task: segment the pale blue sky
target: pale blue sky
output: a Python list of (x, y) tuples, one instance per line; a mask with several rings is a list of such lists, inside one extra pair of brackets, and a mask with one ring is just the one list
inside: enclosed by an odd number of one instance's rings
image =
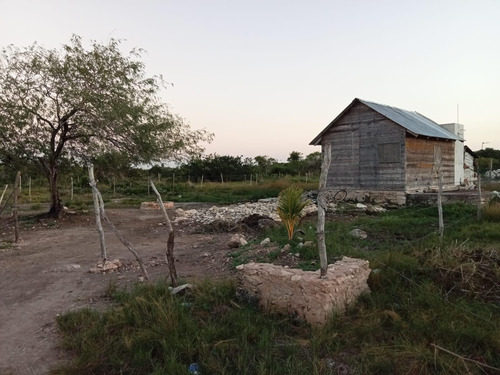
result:
[(161, 74), (175, 86), (167, 89), (164, 96), (172, 111), (184, 117), (193, 128), (204, 128), (215, 133), (215, 141), (206, 147), (208, 153), (250, 156), (267, 155), (284, 161), (292, 150), (307, 154), (321, 149), (307, 144), (356, 97), (419, 112), (439, 123), (457, 122), (457, 105), (459, 105), (459, 122), (465, 125), (466, 144), (474, 150), (480, 149), (483, 142), (490, 142), (484, 146), (500, 149), (500, 0), (340, 1), (193, 1), (32, 0), (0, 0), (0, 48), (9, 44), (27, 46), (36, 41), (49, 49), (68, 42), (72, 34), (80, 35), (85, 41), (92, 39), (105, 43), (110, 37), (127, 40), (123, 44), (125, 52), (134, 47), (143, 48), (148, 52), (142, 57), (150, 74)]

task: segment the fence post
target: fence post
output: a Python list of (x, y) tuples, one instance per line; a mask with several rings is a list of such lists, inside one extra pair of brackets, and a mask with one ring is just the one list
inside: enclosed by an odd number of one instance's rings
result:
[(15, 226), (15, 243), (19, 242), (19, 230), (18, 209), (18, 196), (20, 192), (21, 178), (21, 173), (22, 172), (18, 171), (16, 177), (14, 189), (13, 208), (13, 214)]
[(96, 227), (99, 234), (100, 245), (101, 249), (101, 256), (103, 263), (107, 260), (107, 252), (106, 247), (105, 236), (101, 220), (101, 212), (99, 198), (97, 192), (93, 166), (91, 163), (88, 167), (89, 179), (89, 183), (92, 190), (93, 199), (96, 222)]

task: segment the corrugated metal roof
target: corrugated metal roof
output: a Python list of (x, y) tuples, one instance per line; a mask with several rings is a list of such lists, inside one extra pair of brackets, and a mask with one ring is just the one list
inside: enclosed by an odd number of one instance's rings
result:
[(343, 114), (347, 112), (355, 103), (359, 101), (407, 130), (407, 131), (416, 136), (426, 136), (436, 138), (464, 141), (464, 139), (450, 132), (433, 121), (417, 112), (412, 112), (405, 110), (356, 98), (353, 102), (340, 113), (326, 128), (311, 141), (310, 145), (317, 145), (321, 143), (321, 138), (336, 121), (341, 118)]
[(413, 134), (431, 137), (458, 140), (463, 141), (463, 139), (447, 130), (428, 118), (416, 112), (412, 112), (394, 107), (389, 106), (358, 99), (361, 102), (389, 119), (403, 127)]

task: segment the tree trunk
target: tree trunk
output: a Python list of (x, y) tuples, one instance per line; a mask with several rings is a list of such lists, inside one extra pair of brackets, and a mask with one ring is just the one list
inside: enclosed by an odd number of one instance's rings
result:
[(58, 169), (56, 165), (51, 165), (46, 172), (49, 184), (50, 192), (50, 200), (51, 198), (50, 209), (48, 215), (51, 217), (58, 218), (63, 208), (63, 205), (59, 195), (58, 186)]

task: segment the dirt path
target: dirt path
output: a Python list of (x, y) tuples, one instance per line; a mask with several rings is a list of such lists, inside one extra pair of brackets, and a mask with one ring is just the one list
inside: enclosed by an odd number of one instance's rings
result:
[[(88, 272), (100, 258), (99, 242), (92, 215), (68, 215), (58, 223), (49, 222), (37, 223), (21, 232), (21, 241), (18, 246), (0, 246), (0, 374), (45, 374), (56, 362), (67, 359), (67, 355), (57, 348), (58, 338), (54, 317), (66, 311), (87, 306), (104, 306), (107, 302), (104, 294), (111, 282), (120, 285), (138, 281), (141, 274), (138, 268), (107, 274), (93, 274)], [(175, 228), (176, 237), (175, 252), (177, 273), (184, 280), (211, 277), (225, 277), (230, 275), (230, 261), (226, 244), (231, 234), (192, 234), (190, 228), (179, 226)], [(168, 272), (163, 260), (166, 246), (166, 228), (158, 223), (162, 220), (161, 213), (156, 211), (143, 211), (136, 209), (109, 209), (106, 214), (118, 229), (136, 248), (149, 265), (148, 270), (152, 279), (164, 278)], [(117, 258), (132, 266), (134, 260), (133, 256), (110, 231), (106, 230), (106, 239), (109, 259)], [(13, 238), (12, 228), (7, 228), (3, 219), (0, 231), (0, 241)]]

